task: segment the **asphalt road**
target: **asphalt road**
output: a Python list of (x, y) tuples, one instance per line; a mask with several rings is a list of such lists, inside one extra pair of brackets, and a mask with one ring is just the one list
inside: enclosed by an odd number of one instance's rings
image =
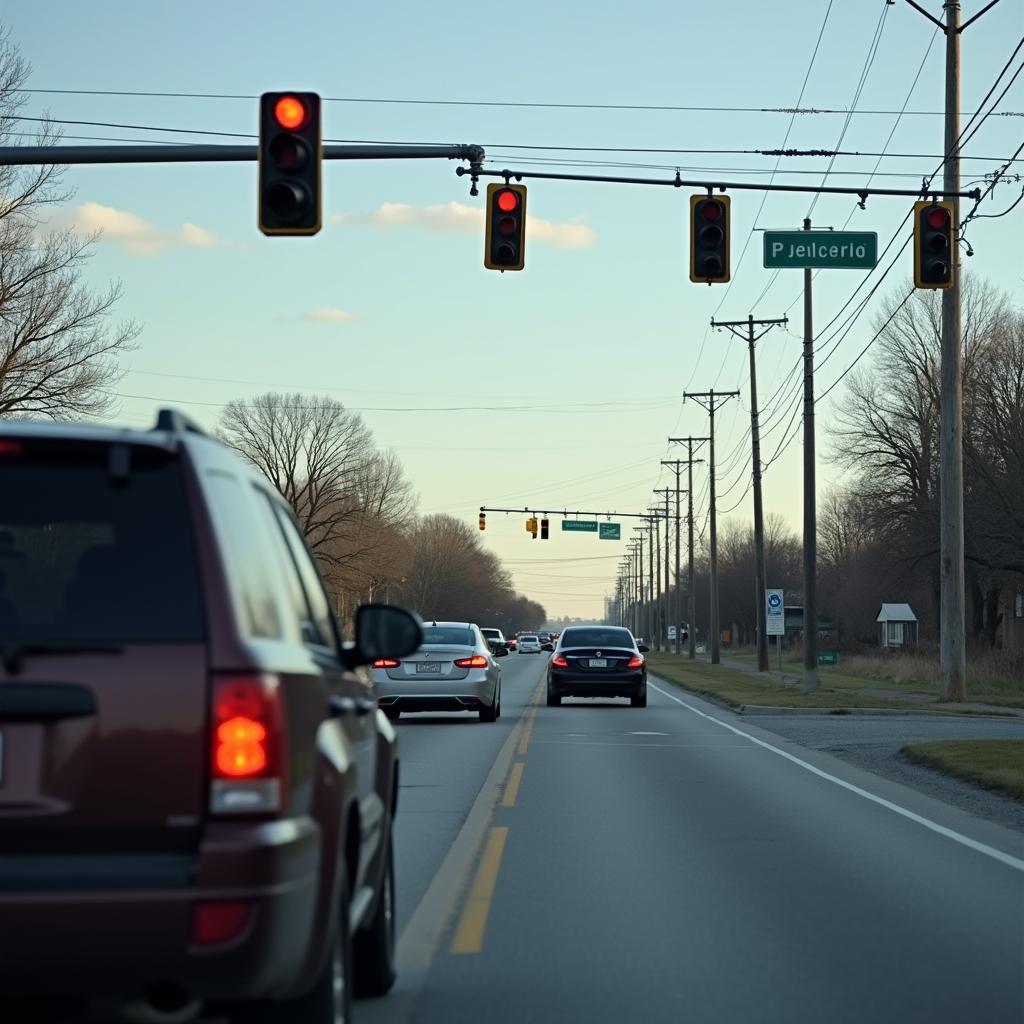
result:
[(389, 998), (356, 1005), (358, 1024), (596, 1021), (621, 1022), (786, 1021), (1004, 1021), (1024, 1019), (1024, 836), (761, 727), (664, 684), (651, 689), (648, 709), (632, 709), (627, 702), (566, 702), (560, 709), (543, 706), (540, 685), (546, 657), (514, 655), (504, 660), (503, 719), (491, 726), (467, 716), (417, 716), (400, 722), (403, 775), (396, 835), (400, 981)]

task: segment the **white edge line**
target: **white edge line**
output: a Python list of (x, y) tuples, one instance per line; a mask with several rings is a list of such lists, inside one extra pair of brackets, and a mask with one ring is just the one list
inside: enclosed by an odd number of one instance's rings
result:
[(648, 681), (650, 687), (696, 714), (799, 766), (809, 772), (887, 809), (933, 832), (993, 859), (1017, 871), (1024, 872), (1024, 861), (1002, 851), (957, 832), (822, 770), (811, 764), (771, 744), (757, 738), (703, 711)]

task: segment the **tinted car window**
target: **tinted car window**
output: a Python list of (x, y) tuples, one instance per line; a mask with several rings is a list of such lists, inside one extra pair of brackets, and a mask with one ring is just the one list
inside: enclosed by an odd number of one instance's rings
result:
[(130, 641), (195, 641), (204, 635), (203, 603), (191, 520), (178, 458), (164, 451), (133, 447), (122, 472), (110, 474), (110, 444), (26, 443), (22, 452), (0, 458), (0, 643), (37, 640)]
[(313, 641), (325, 646), (332, 646), (334, 642), (334, 633), (329, 605), (319, 575), (307, 548), (295, 524), (287, 512), (275, 502), (273, 508), (297, 567), (309, 605), (315, 634)]
[(247, 489), (233, 477), (221, 472), (214, 471), (207, 474), (207, 486), (218, 531), (228, 563), (229, 581), (243, 630), (250, 636), (260, 638), (279, 638), (282, 633), (271, 577), (276, 562), (268, 548), (267, 532), (262, 529)]
[(467, 627), (449, 626), (425, 626), (423, 632), (423, 645), (438, 644), (448, 644), (468, 646), (476, 646), (476, 640), (472, 630)]
[(560, 645), (564, 647), (583, 646), (581, 647), (601, 646), (634, 647), (634, 641), (628, 630), (613, 627), (607, 628), (581, 628), (566, 630), (560, 638)]

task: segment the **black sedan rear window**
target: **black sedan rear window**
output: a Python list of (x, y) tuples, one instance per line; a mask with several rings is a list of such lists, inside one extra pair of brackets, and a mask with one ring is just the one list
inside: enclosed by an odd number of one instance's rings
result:
[(451, 626), (425, 626), (423, 632), (423, 645), (457, 645), (470, 647), (475, 646), (475, 639), (472, 630), (467, 627)]
[(628, 630), (614, 627), (570, 628), (561, 635), (560, 644), (561, 648), (572, 647), (598, 647), (602, 646), (631, 648), (635, 645), (632, 636)]
[(123, 446), (112, 456), (110, 444), (51, 444), (10, 440), (0, 458), (0, 645), (37, 642), (79, 641), (83, 642), (180, 641), (202, 639), (204, 618), (196, 552), (178, 457), (162, 450)]

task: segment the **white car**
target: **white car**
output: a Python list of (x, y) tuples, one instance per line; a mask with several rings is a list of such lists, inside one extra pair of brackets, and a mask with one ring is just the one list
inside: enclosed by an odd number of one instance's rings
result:
[(519, 637), (518, 648), (519, 653), (541, 653), (541, 646), (539, 638), (535, 635), (524, 635)]

